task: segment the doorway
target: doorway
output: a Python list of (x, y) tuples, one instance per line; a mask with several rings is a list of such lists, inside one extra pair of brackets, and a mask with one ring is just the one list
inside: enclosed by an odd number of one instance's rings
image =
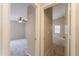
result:
[(69, 23), (70, 25), (68, 17), (71, 15), (68, 15), (68, 11), (69, 13), (68, 8), (68, 4), (66, 3), (60, 3), (58, 4), (54, 4), (56, 5), (49, 4), (52, 5), (47, 7), (49, 8), (45, 7), (47, 8), (43, 7), (42, 11), (42, 15), (45, 15), (41, 17), (43, 18), (42, 19), (44, 24), (44, 28), (42, 29), (43, 33), (43, 34), (42, 38), (45, 39), (41, 41), (42, 43), (42, 51), (43, 53), (42, 54), (46, 56), (63, 56), (68, 55), (69, 51), (68, 53), (69, 49), (69, 40), (68, 35), (69, 37), (69, 32), (70, 28), (68, 27), (70, 26)]
[(11, 13), (10, 14), (11, 18), (10, 19), (10, 26), (11, 30), (10, 35), (11, 33), (10, 37), (11, 35), (10, 40), (10, 55), (13, 56), (32, 56), (30, 55), (34, 56), (35, 54), (35, 45), (36, 31), (36, 8), (30, 3), (14, 3), (10, 4), (11, 8), (10, 9)]
[[(2, 18), (2, 25), (1, 26), (2, 26), (2, 41), (1, 42), (3, 42), (1, 44), (2, 47), (1, 47), (1, 50), (0, 51), (1, 51), (1, 54), (2, 56), (11, 56), (11, 50), (10, 50), (10, 41), (11, 41), (11, 4), (10, 3), (4, 3), (0, 5), (1, 7), (0, 8), (2, 12), (2, 14), (0, 14)], [(34, 40), (35, 41), (35, 50), (33, 51), (34, 52), (34, 54), (33, 53), (27, 52), (27, 50), (30, 51), (31, 48), (26, 50), (25, 52), (28, 53), (28, 55), (40, 55), (40, 52), (39, 52), (40, 51), (40, 48), (39, 47), (40, 47), (40, 43), (39, 43), (40, 42), (39, 39), (40, 39), (40, 35), (39, 34), (40, 32), (39, 28), (40, 28), (40, 23), (39, 23), (40, 21), (39, 19), (40, 18), (40, 8), (39, 8), (38, 4), (33, 3), (33, 4), (30, 5), (37, 11), (34, 12), (35, 16), (37, 15), (37, 17), (36, 16), (34, 20), (35, 20), (35, 28), (33, 27), (35, 29), (36, 33), (35, 33), (36, 34)], [(30, 44), (30, 45), (28, 44), (28, 46), (30, 46), (31, 47), (32, 45)], [(30, 12), (30, 10), (33, 11), (30, 9), (29, 12)], [(29, 43), (30, 41), (28, 41)], [(34, 48), (32, 48), (33, 50)], [(6, 10), (5, 10), (6, 7)], [(32, 19), (32, 17), (31, 18)], [(24, 4), (24, 3), (23, 3)], [(27, 3), (26, 3), (27, 4)], [(20, 7), (20, 6), (19, 6)], [(25, 6), (24, 6), (25, 7)], [(19, 10), (18, 11), (19, 11)], [(31, 14), (31, 13), (30, 13)], [(32, 16), (32, 15), (31, 15)], [(21, 19), (21, 18), (20, 19)], [(18, 20), (18, 19), (17, 19)], [(17, 21), (18, 22), (18, 21)], [(32, 24), (31, 24), (32, 25)], [(32, 30), (32, 29), (31, 30)], [(32, 52), (32, 51), (31, 52)]]

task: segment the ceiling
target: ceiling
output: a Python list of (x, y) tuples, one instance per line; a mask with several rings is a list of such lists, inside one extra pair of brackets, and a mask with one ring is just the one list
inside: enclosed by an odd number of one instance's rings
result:
[[(27, 7), (31, 5), (31, 3), (11, 3), (11, 20), (17, 20), (19, 16), (20, 18), (21, 16), (25, 18), (26, 20), (27, 18)], [(53, 19), (56, 19), (64, 16), (66, 11), (67, 4), (65, 3), (61, 3), (53, 7)]]
[(23, 17), (27, 19), (27, 8), (30, 4), (31, 6), (31, 3), (11, 3), (11, 20), (16, 20), (20, 17)]
[(66, 3), (62, 3), (60, 4), (59, 4), (53, 7), (53, 18), (54, 20), (64, 16), (67, 8), (66, 9), (67, 5)]

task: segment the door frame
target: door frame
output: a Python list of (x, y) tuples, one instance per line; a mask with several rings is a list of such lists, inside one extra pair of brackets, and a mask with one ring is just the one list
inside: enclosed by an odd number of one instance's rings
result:
[[(75, 30), (74, 32), (74, 28), (72, 25), (73, 22), (74, 20), (75, 22), (75, 17), (73, 15), (74, 19), (73, 19), (70, 17), (74, 14), (73, 8), (75, 7), (70, 7), (75, 5), (73, 5), (68, 3), (68, 15), (70, 15), (68, 18), (68, 39), (66, 40), (67, 42), (66, 47), (67, 47), (65, 51), (66, 52), (68, 52), (64, 55), (68, 56), (71, 55), (75, 55), (75, 53), (71, 53), (76, 51), (75, 50), (75, 38), (74, 34)], [(59, 3), (50, 3), (43, 5), (41, 8), (41, 55), (45, 56), (44, 55), (44, 10), (53, 6), (57, 5)], [(73, 12), (73, 13), (71, 12), (72, 10)], [(75, 24), (76, 23), (73, 24), (74, 26)], [(73, 29), (73, 30), (69, 30), (72, 29)], [(73, 21), (71, 21), (72, 19)], [(69, 32), (71, 31), (71, 33)], [(72, 14), (71, 15), (71, 13), (72, 13)], [(71, 26), (70, 27), (70, 25), (71, 25)], [(72, 42), (73, 42), (73, 43), (72, 44)], [(74, 46), (73, 47), (73, 45), (74, 45)], [(70, 48), (71, 48), (71, 49), (70, 50)], [(73, 50), (74, 50), (75, 51), (73, 51)]]
[[(0, 4), (0, 48), (2, 48), (2, 39), (1, 41), (2, 37), (2, 4)], [(2, 53), (2, 49), (0, 49), (0, 56)]]
[[(1, 12), (2, 11), (1, 17), (2, 15), (2, 45), (1, 43), (2, 47), (1, 51), (2, 51), (1, 55), (4, 56), (10, 56), (10, 3), (4, 3), (0, 6), (2, 6), (1, 10), (2, 8)], [(36, 9), (36, 33), (35, 46), (35, 56), (39, 56), (40, 54), (40, 8), (39, 4), (35, 3), (33, 3), (32, 6), (34, 6)], [(6, 11), (5, 9), (6, 7)]]

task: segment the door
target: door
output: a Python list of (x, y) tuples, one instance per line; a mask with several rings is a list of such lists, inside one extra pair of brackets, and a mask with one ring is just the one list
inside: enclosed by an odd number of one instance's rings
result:
[(30, 55), (34, 56), (35, 54), (35, 45), (36, 33), (36, 28), (35, 30), (36, 26), (36, 14), (35, 16), (36, 12), (34, 11), (36, 11), (35, 7), (33, 7), (32, 5), (28, 7), (27, 10), (28, 14), (27, 12), (27, 17), (28, 21), (26, 23), (26, 33), (27, 45), (27, 53)]
[(50, 57), (52, 50), (52, 44), (53, 46), (52, 41), (52, 7), (49, 8), (44, 10), (44, 54), (45, 56), (49, 55)]

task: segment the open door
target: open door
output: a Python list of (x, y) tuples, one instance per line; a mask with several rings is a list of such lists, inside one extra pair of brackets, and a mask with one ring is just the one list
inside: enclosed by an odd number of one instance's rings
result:
[(49, 55), (50, 57), (52, 50), (52, 44), (53, 46), (52, 41), (52, 7), (49, 8), (45, 10), (44, 11), (44, 54), (45, 56)]

